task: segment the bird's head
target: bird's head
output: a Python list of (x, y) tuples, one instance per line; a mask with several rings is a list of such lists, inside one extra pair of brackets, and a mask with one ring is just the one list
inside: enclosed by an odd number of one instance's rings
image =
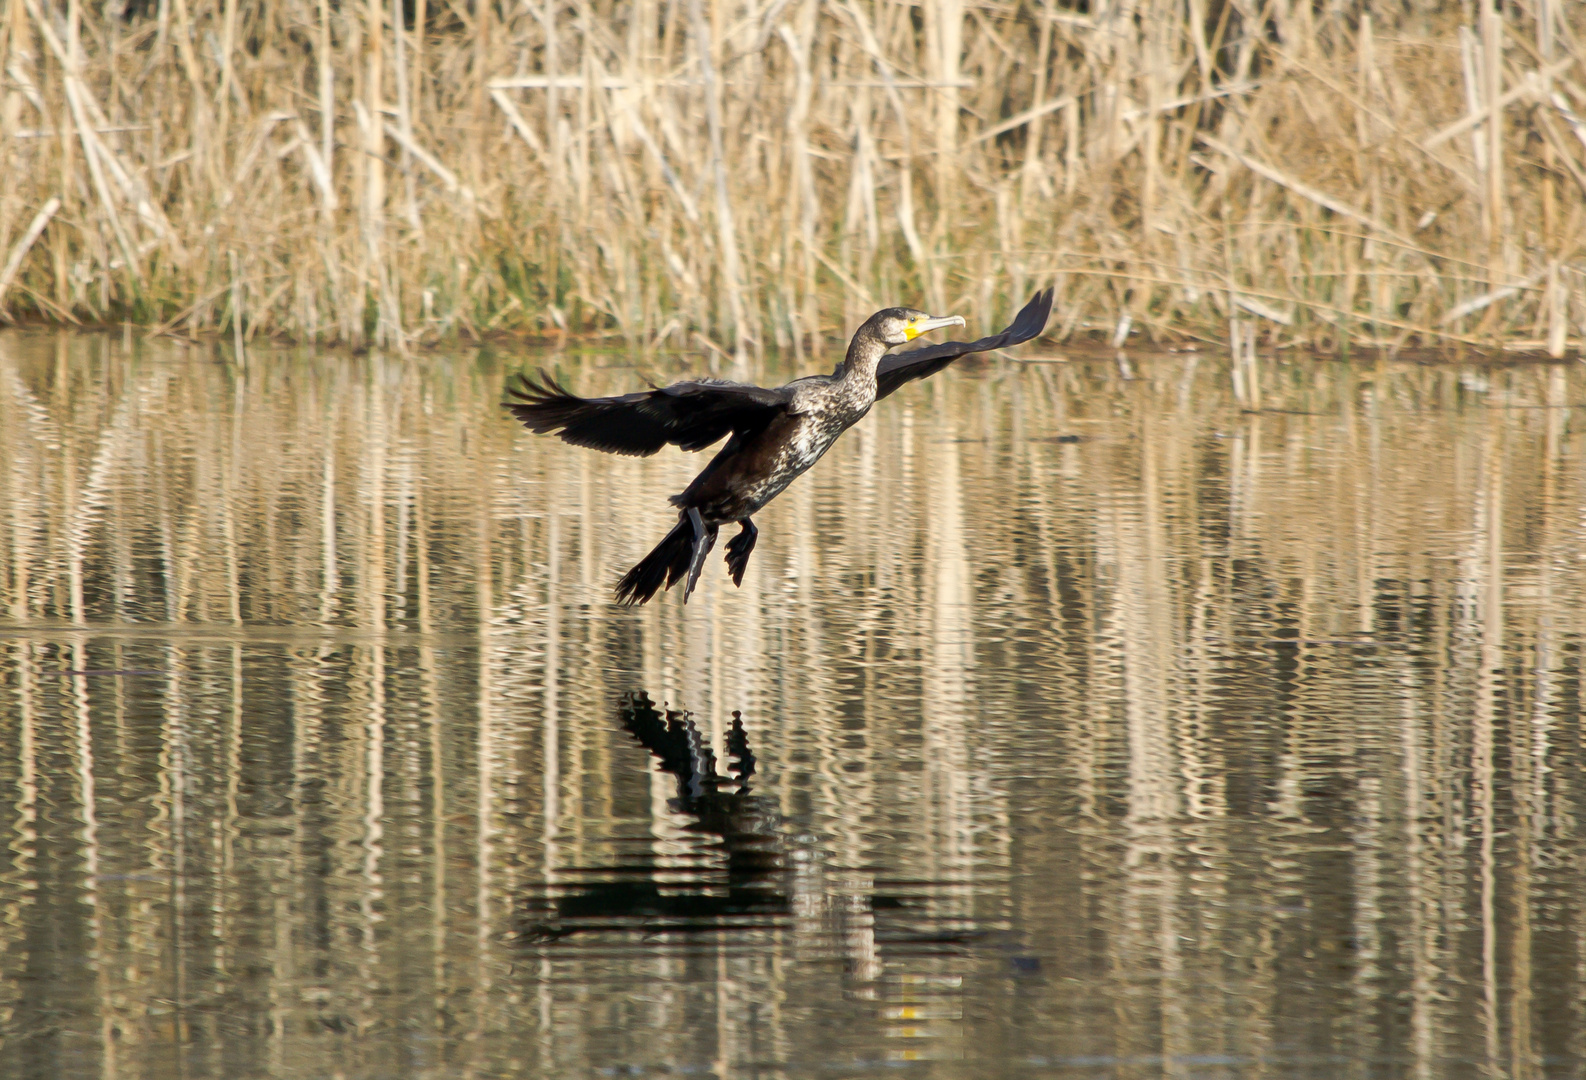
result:
[(877, 340), (889, 347), (904, 344), (929, 331), (948, 326), (966, 326), (965, 320), (960, 316), (936, 317), (915, 309), (896, 307), (881, 310), (869, 318), (860, 330), (869, 332)]

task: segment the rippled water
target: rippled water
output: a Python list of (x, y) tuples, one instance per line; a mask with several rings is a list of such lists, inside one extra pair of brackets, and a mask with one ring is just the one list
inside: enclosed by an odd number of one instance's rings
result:
[(1265, 360), (1262, 414), (1234, 409), (1222, 360), (1188, 353), (1134, 358), (1132, 382), (1111, 363), (966, 364), (890, 398), (758, 519), (763, 535), (740, 591), (714, 555), (695, 599), (616, 609), (610, 586), (672, 523), (665, 503), (703, 458), (610, 459), (516, 430), (497, 406), (509, 372), (546, 363), (591, 393), (685, 371), (688, 359), (493, 354), (394, 358), (255, 352), (244, 371), (204, 349), (15, 333), (0, 336), (0, 1064), (3, 1077), (1157, 1077), (1580, 1077), (1586, 1069), (1586, 908), (1581, 651), (1586, 618), (1586, 381), (1579, 366), (1451, 367)]

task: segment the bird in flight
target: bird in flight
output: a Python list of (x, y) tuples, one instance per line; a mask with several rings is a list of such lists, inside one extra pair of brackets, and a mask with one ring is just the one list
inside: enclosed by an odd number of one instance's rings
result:
[(1052, 306), (1052, 290), (1038, 291), (1005, 331), (968, 343), (952, 341), (888, 355), (888, 350), (941, 327), (966, 325), (961, 316), (935, 317), (914, 309), (897, 307), (880, 310), (858, 327), (844, 359), (830, 375), (807, 376), (773, 389), (705, 377), (614, 397), (580, 398), (542, 371), (537, 379), (525, 376), (507, 389), (512, 400), (503, 403), (529, 430), (554, 435), (573, 445), (624, 455), (648, 457), (670, 444), (690, 452), (704, 449), (725, 436), (731, 437), (686, 489), (669, 500), (679, 508), (678, 523), (615, 587), (618, 602), (639, 605), (683, 579), (685, 604), (722, 525), (737, 522), (741, 531), (726, 545), (726, 562), (734, 584), (739, 586), (759, 533), (751, 518), (826, 452), (839, 435), (864, 417), (874, 403), (910, 381), (930, 376), (964, 355), (993, 350), (1028, 341), (1043, 332)]

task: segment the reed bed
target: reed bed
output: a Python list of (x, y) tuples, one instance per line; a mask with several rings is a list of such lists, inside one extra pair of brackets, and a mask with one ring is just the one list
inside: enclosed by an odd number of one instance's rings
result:
[(0, 314), (9, 319), (138, 323), (168, 334), (219, 334), (242, 348), (258, 334), (397, 349), (491, 331), (610, 334), (644, 349), (689, 347), (738, 357), (772, 348), (802, 352), (884, 302), (966, 313), (975, 328), (997, 325), (1037, 284), (1058, 284), (1057, 338), (1190, 335), (1230, 342), (1241, 359), (1259, 345), (1335, 349), (1460, 343), (1568, 353), (1586, 327), (1586, 17), (1581, 6), (1538, 0), (1497, 7), (1412, 0), (1387, 10), (1275, 0), (1094, 0), (1090, 3), (851, 0), (526, 0), (522, 3), (125, 0), (2, 0), (0, 23)]

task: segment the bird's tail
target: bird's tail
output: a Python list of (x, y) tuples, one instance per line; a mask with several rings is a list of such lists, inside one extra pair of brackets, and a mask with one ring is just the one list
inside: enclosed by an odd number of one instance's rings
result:
[(693, 532), (685, 515), (681, 515), (676, 526), (636, 565), (626, 573), (616, 586), (616, 598), (619, 603), (631, 606), (646, 603), (664, 586), (669, 588), (688, 573), (693, 551)]

